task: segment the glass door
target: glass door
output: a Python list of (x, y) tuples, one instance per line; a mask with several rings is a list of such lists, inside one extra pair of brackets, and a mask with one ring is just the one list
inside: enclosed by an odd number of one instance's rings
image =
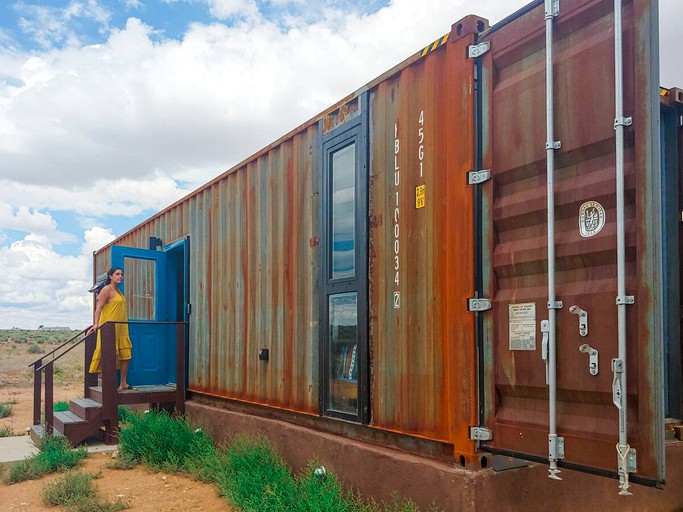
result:
[(368, 378), (367, 288), (367, 161), (366, 124), (362, 115), (347, 125), (343, 125), (323, 136), (322, 167), (322, 204), (323, 248), (321, 314), (321, 376), (320, 409), (322, 414), (367, 423), (369, 406)]

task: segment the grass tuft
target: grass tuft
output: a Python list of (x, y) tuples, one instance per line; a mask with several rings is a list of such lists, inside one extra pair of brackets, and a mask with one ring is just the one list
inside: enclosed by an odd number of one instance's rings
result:
[(64, 412), (69, 410), (69, 403), (66, 401), (59, 401), (53, 404), (53, 412)]
[(12, 484), (27, 480), (33, 480), (41, 477), (46, 474), (61, 471), (75, 467), (87, 456), (87, 452), (85, 448), (81, 447), (73, 450), (65, 437), (46, 436), (40, 444), (40, 450), (38, 454), (11, 468), (5, 480), (6, 484)]
[(112, 512), (129, 508), (129, 499), (119, 499), (113, 503), (103, 502), (98, 495), (97, 490), (91, 481), (99, 475), (79, 473), (71, 473), (45, 486), (41, 493), (44, 503), (49, 506), (61, 506), (70, 512)]
[(0, 427), (0, 438), (10, 437), (14, 436), (14, 433), (12, 427), (8, 425), (4, 425)]

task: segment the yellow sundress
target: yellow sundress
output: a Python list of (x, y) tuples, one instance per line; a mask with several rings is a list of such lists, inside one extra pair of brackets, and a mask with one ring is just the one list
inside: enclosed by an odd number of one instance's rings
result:
[[(103, 307), (99, 320), (99, 327), (109, 321), (124, 322), (128, 322), (127, 309), (127, 302), (124, 296), (116, 290), (115, 296)], [(130, 339), (128, 325), (126, 324), (115, 324), (116, 354), (116, 367), (120, 368), (120, 362), (124, 360), (130, 360), (132, 356), (132, 343)], [(98, 330), (96, 346), (89, 370), (90, 373), (97, 373), (101, 371), (101, 331)]]

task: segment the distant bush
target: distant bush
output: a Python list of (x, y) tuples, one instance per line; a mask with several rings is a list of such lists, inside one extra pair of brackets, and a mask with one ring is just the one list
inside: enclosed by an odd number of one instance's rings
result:
[(2, 402), (1, 404), (0, 402), (0, 418), (3, 418), (11, 416), (13, 412), (13, 410), (12, 406), (7, 403)]
[(27, 351), (28, 353), (35, 354), (45, 353), (45, 349), (40, 346), (40, 345), (36, 343), (32, 343), (28, 348)]

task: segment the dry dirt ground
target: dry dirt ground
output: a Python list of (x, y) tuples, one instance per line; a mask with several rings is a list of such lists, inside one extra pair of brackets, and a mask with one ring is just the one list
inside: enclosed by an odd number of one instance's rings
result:
[[(112, 461), (110, 454), (91, 454), (76, 471), (92, 473), (101, 472), (101, 478), (94, 480), (103, 499), (114, 501), (118, 495), (130, 498), (130, 511), (232, 511), (225, 500), (217, 496), (216, 488), (212, 485), (198, 482), (188, 478), (149, 471), (140, 465), (130, 470), (115, 470), (106, 468), (105, 464)], [(28, 365), (41, 355), (27, 353), (29, 344), (0, 341), (0, 403), (10, 403), (13, 415), (0, 420), (0, 429), (8, 426), (15, 435), (27, 435), (26, 429), (32, 424), (33, 396), (33, 374)], [(45, 506), (40, 495), (42, 487), (61, 475), (49, 475), (39, 480), (10, 485), (0, 483), (0, 512), (32, 512), (45, 511), (56, 512), (58, 508)], [(64, 401), (82, 396), (83, 360), (82, 345), (73, 350), (57, 363), (54, 391), (55, 402)], [(47, 342), (43, 347), (48, 352), (53, 349)]]

